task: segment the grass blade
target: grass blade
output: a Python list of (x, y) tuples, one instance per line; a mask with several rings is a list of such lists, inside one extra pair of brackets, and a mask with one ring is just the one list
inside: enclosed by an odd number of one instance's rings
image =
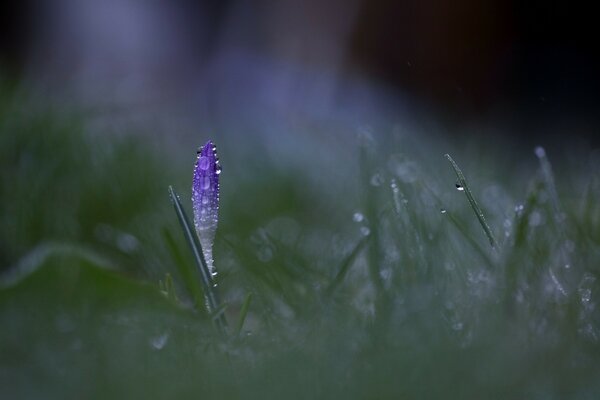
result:
[[(204, 256), (201, 245), (183, 208), (177, 194), (171, 185), (169, 188), (169, 193), (176, 213), (183, 232), (191, 249), (199, 271), (206, 301), (207, 310), (210, 315), (214, 315), (220, 309), (220, 303), (216, 283), (214, 282)], [(224, 314), (220, 313), (215, 320), (215, 324), (220, 333), (225, 334), (227, 327), (227, 322)]]
[(195, 307), (203, 303), (203, 290), (192, 267), (184, 257), (171, 233), (168, 229), (164, 228), (162, 232), (162, 236), (169, 250), (177, 268), (178, 276), (183, 282), (184, 288), (186, 289), (188, 294), (193, 301)]
[(360, 253), (370, 238), (367, 236), (360, 241), (358, 243), (347, 257), (343, 260), (337, 273), (333, 280), (327, 288), (326, 293), (329, 295), (333, 294), (336, 289), (343, 280), (353, 262)]
[(497, 242), (489, 226), (486, 221), (482, 210), (476, 201), (472, 193), (462, 172), (459, 167), (449, 154), (446, 154), (445, 156), (451, 164), (456, 174), (458, 180), (458, 184), (464, 191), (470, 204), (478, 219), (490, 243), (493, 248), (498, 248)]
[(249, 308), (252, 298), (252, 292), (249, 292), (245, 297), (240, 313), (237, 326), (235, 332), (235, 337), (239, 337), (240, 334), (244, 324)]

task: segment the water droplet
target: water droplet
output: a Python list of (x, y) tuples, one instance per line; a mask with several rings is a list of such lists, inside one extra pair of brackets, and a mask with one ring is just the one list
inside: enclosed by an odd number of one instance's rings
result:
[(580, 288), (579, 291), (580, 296), (583, 303), (589, 303), (591, 299), (591, 289), (587, 288)]
[(440, 210), (441, 214), (445, 214), (447, 211), (447, 210), (443, 208), (441, 209)]
[(380, 277), (385, 281), (389, 280), (391, 278), (392, 274), (392, 270), (391, 268), (387, 268), (380, 271)]
[(546, 154), (544, 148), (540, 146), (536, 146), (534, 150), (536, 156), (541, 159), (541, 158), (545, 157)]
[(453, 322), (452, 329), (456, 331), (461, 331), (463, 328), (463, 323), (459, 321), (458, 321), (454, 323)]
[(399, 192), (399, 189), (395, 179), (391, 179), (390, 187), (391, 187), (393, 193), (395, 194)]
[(210, 162), (208, 157), (202, 156), (199, 158), (198, 165), (201, 170), (207, 170), (209, 167)]
[(592, 288), (596, 279), (594, 276), (588, 273), (585, 273), (579, 286), (578, 291), (582, 303), (586, 305), (591, 301), (592, 292)]
[(553, 284), (554, 284), (554, 287), (562, 296), (567, 297), (567, 293), (566, 291), (552, 270), (551, 268), (549, 271), (549, 275)]
[(210, 188), (210, 178), (207, 176), (205, 176), (201, 178), (201, 189), (203, 189), (205, 190)]
[(222, 169), (221, 165), (219, 164), (217, 164), (216, 167), (216, 171), (215, 171), (218, 176), (221, 173)]
[(388, 167), (402, 182), (407, 183), (411, 183), (415, 182), (418, 178), (419, 165), (415, 162), (406, 158), (403, 154), (395, 154), (390, 157), (388, 161)]
[(127, 253), (132, 253), (136, 251), (139, 247), (140, 243), (136, 237), (127, 233), (123, 233), (118, 236), (117, 241), (117, 245), (120, 250)]
[(150, 339), (150, 344), (153, 348), (157, 350), (161, 350), (166, 345), (169, 338), (169, 333), (165, 333), (158, 336), (154, 337)]
[(364, 218), (363, 214), (359, 212), (355, 212), (353, 215), (353, 221), (356, 222), (361, 222), (365, 219)]
[(360, 229), (360, 233), (364, 236), (368, 236), (370, 233), (370, 229), (368, 227), (364, 226), (363, 225)]
[(257, 252), (257, 257), (260, 261), (265, 263), (270, 261), (273, 257), (273, 252), (272, 248), (268, 245), (262, 245), (264, 246), (260, 246)]
[(371, 185), (377, 187), (381, 185), (384, 181), (383, 178), (380, 173), (376, 173), (371, 177), (370, 182)]
[(456, 183), (455, 186), (458, 191), (464, 191), (464, 187), (459, 183)]
[(208, 196), (203, 196), (201, 199), (201, 203), (204, 205), (208, 204), (209, 203), (209, 199)]

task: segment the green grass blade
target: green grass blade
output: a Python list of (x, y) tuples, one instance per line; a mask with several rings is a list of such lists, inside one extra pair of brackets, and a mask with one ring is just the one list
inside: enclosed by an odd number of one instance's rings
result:
[(449, 212), (444, 213), (448, 219), (451, 223), (462, 235), (476, 252), (483, 260), (488, 268), (492, 268), (494, 265), (490, 257), (477, 241), (469, 235), (468, 229), (467, 229)]
[(545, 151), (542, 147), (539, 146), (534, 149), (535, 154), (539, 161), (542, 174), (551, 203), (555, 213), (555, 219), (559, 220), (559, 223), (562, 215), (560, 203), (558, 197), (554, 176), (551, 165)]
[[(201, 280), (206, 300), (206, 307), (210, 315), (214, 315), (220, 307), (218, 291), (216, 284), (213, 280), (208, 267), (198, 238), (194, 231), (190, 222), (182, 206), (178, 196), (172, 186), (169, 186), (169, 193), (176, 213), (184, 235), (186, 238), (191, 249), (199, 271), (201, 276)], [(221, 333), (226, 333), (227, 323), (225, 315), (221, 313), (215, 320), (215, 324)]]
[(476, 201), (472, 193), (462, 172), (459, 167), (449, 154), (446, 154), (445, 156), (451, 164), (456, 174), (458, 181), (458, 185), (463, 188), (468, 200), (480, 223), (490, 243), (493, 248), (498, 248), (497, 242), (489, 226), (486, 221), (482, 210)]
[(344, 279), (352, 263), (360, 253), (363, 249), (369, 240), (369, 236), (366, 236), (360, 241), (358, 243), (351, 252), (342, 262), (335, 277), (328, 287), (327, 286), (326, 293), (331, 296)]
[(370, 278), (376, 289), (379, 295), (383, 294), (383, 281), (380, 274), (380, 268), (378, 260), (380, 253), (380, 245), (378, 228), (378, 214), (379, 212), (376, 191), (373, 190), (370, 182), (374, 169), (371, 154), (374, 149), (370, 147), (373, 144), (366, 141), (359, 146), (359, 166), (361, 173), (361, 178), (363, 187), (362, 191), (364, 214), (365, 218), (369, 221), (370, 236), (369, 246), (367, 250), (367, 259)]
[(242, 330), (249, 308), (252, 298), (253, 294), (250, 291), (245, 297), (240, 313), (237, 326), (235, 332), (235, 336), (238, 338)]
[(172, 256), (176, 266), (179, 278), (183, 281), (183, 284), (188, 294), (193, 301), (195, 307), (200, 306), (203, 302), (204, 295), (203, 294), (203, 290), (191, 265), (184, 257), (173, 236), (168, 229), (164, 228), (162, 232), (162, 236)]

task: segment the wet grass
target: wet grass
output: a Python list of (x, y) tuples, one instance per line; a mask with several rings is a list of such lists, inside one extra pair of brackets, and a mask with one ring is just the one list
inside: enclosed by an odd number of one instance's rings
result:
[[(3, 398), (187, 398), (595, 398), (600, 392), (600, 315), (598, 309), (600, 250), (600, 179), (594, 153), (579, 153), (576, 166), (563, 159), (557, 164), (542, 148), (526, 152), (523, 168), (504, 169), (497, 149), (490, 149), (484, 158), (475, 150), (448, 149), (441, 142), (428, 144), (413, 153), (410, 139), (389, 146), (385, 137), (359, 137), (353, 166), (345, 166), (346, 190), (314, 183), (313, 176), (327, 171), (307, 169), (286, 173), (287, 165), (275, 165), (260, 153), (252, 155), (255, 165), (230, 156), (235, 143), (223, 142), (221, 223), (214, 248), (220, 299), (207, 314), (198, 267), (174, 214), (167, 188), (172, 182), (183, 193), (190, 181), (195, 152), (180, 155), (190, 160), (188, 167), (166, 161), (165, 154), (133, 137), (94, 136), (87, 133), (84, 120), (43, 111), (14, 96), (2, 99), (0, 110), (0, 207), (0, 388)], [(226, 336), (214, 329), (214, 313), (231, 327)], [(449, 151), (459, 160), (463, 170), (443, 157)], [(234, 173), (249, 168), (249, 175)]]

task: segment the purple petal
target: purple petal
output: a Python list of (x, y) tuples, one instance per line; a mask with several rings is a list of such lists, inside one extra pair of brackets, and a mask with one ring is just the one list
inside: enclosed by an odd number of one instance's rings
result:
[(204, 146), (199, 149), (194, 170), (192, 189), (192, 202), (194, 218), (194, 223), (207, 264), (214, 277), (216, 273), (213, 266), (212, 249), (218, 222), (219, 192), (219, 176), (221, 169), (214, 144), (209, 140)]

